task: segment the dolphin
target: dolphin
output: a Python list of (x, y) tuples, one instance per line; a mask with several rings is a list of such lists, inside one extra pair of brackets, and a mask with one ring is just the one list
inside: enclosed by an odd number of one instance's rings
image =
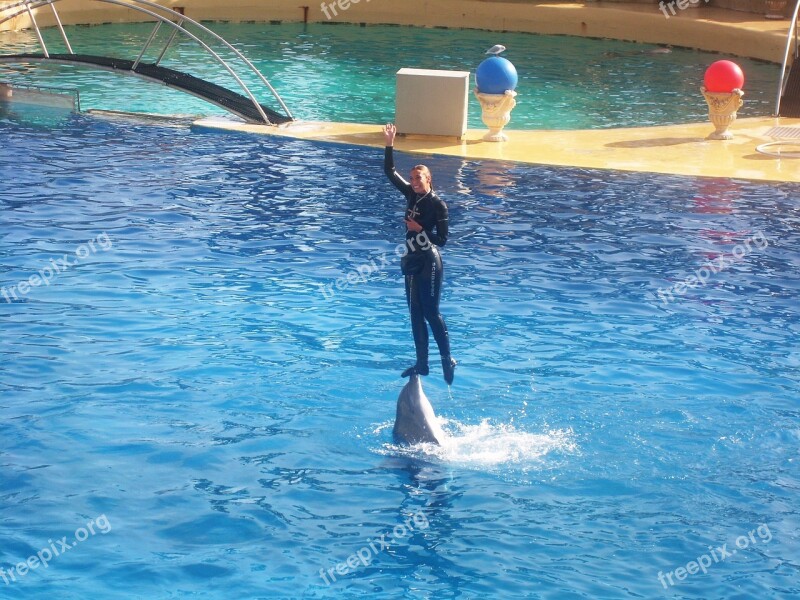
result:
[(427, 443), (441, 444), (445, 437), (431, 404), (423, 390), (420, 375), (412, 374), (408, 382), (401, 391), (397, 403), (396, 418), (393, 430), (393, 436), (396, 443), (406, 444)]

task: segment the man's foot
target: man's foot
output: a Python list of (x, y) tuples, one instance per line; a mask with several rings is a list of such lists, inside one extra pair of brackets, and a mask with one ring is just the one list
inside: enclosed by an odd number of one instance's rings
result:
[(415, 364), (402, 372), (401, 377), (408, 377), (412, 375), (420, 375), (424, 376), (429, 374), (429, 369), (427, 365), (421, 365)]
[(442, 362), (443, 372), (444, 378), (448, 385), (452, 385), (454, 378), (454, 371), (457, 363), (452, 357), (448, 356), (442, 358)]

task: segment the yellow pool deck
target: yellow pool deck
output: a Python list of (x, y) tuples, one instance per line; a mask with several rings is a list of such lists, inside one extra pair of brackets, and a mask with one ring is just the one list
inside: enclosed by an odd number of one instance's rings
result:
[[(774, 158), (756, 152), (756, 146), (775, 140), (764, 135), (772, 126), (800, 126), (800, 119), (749, 118), (737, 120), (731, 129), (735, 139), (722, 141), (704, 139), (714, 129), (711, 123), (623, 129), (505, 131), (510, 139), (506, 142), (485, 142), (480, 139), (487, 130), (469, 130), (465, 140), (417, 136), (397, 137), (395, 148), (400, 151), (428, 155), (437, 154), (461, 157), (472, 160), (487, 159), (535, 164), (569, 166), (696, 176), (735, 178), (768, 181), (800, 182), (800, 159)], [(365, 124), (300, 121), (277, 127), (239, 123), (223, 118), (206, 118), (196, 122), (197, 127), (383, 148), (384, 140), (380, 124)], [(800, 139), (794, 149), (800, 155)]]

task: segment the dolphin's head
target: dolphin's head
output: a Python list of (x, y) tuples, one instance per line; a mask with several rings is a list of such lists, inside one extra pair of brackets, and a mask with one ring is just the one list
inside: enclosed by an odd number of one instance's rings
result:
[(393, 431), (393, 435), (396, 442), (405, 444), (428, 443), (440, 444), (444, 438), (444, 434), (439, 424), (432, 407), (423, 390), (420, 377), (414, 373), (400, 392), (397, 403), (396, 419)]

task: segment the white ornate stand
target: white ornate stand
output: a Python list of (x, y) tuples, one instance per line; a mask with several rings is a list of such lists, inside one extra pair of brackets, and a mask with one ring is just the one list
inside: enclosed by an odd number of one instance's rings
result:
[(502, 129), (507, 125), (510, 120), (510, 114), (516, 103), (515, 98), (517, 94), (514, 90), (506, 90), (504, 94), (486, 94), (480, 93), (476, 87), (474, 92), (482, 108), (482, 119), (485, 125), (489, 128), (489, 132), (483, 136), (483, 140), (495, 142), (507, 141), (507, 136), (502, 133)]
[(709, 118), (711, 122), (715, 127), (715, 131), (709, 135), (707, 139), (722, 140), (728, 140), (733, 138), (733, 134), (728, 129), (737, 118), (737, 111), (743, 104), (742, 97), (745, 93), (737, 88), (728, 93), (708, 92), (705, 87), (700, 87), (705, 98), (709, 108)]

